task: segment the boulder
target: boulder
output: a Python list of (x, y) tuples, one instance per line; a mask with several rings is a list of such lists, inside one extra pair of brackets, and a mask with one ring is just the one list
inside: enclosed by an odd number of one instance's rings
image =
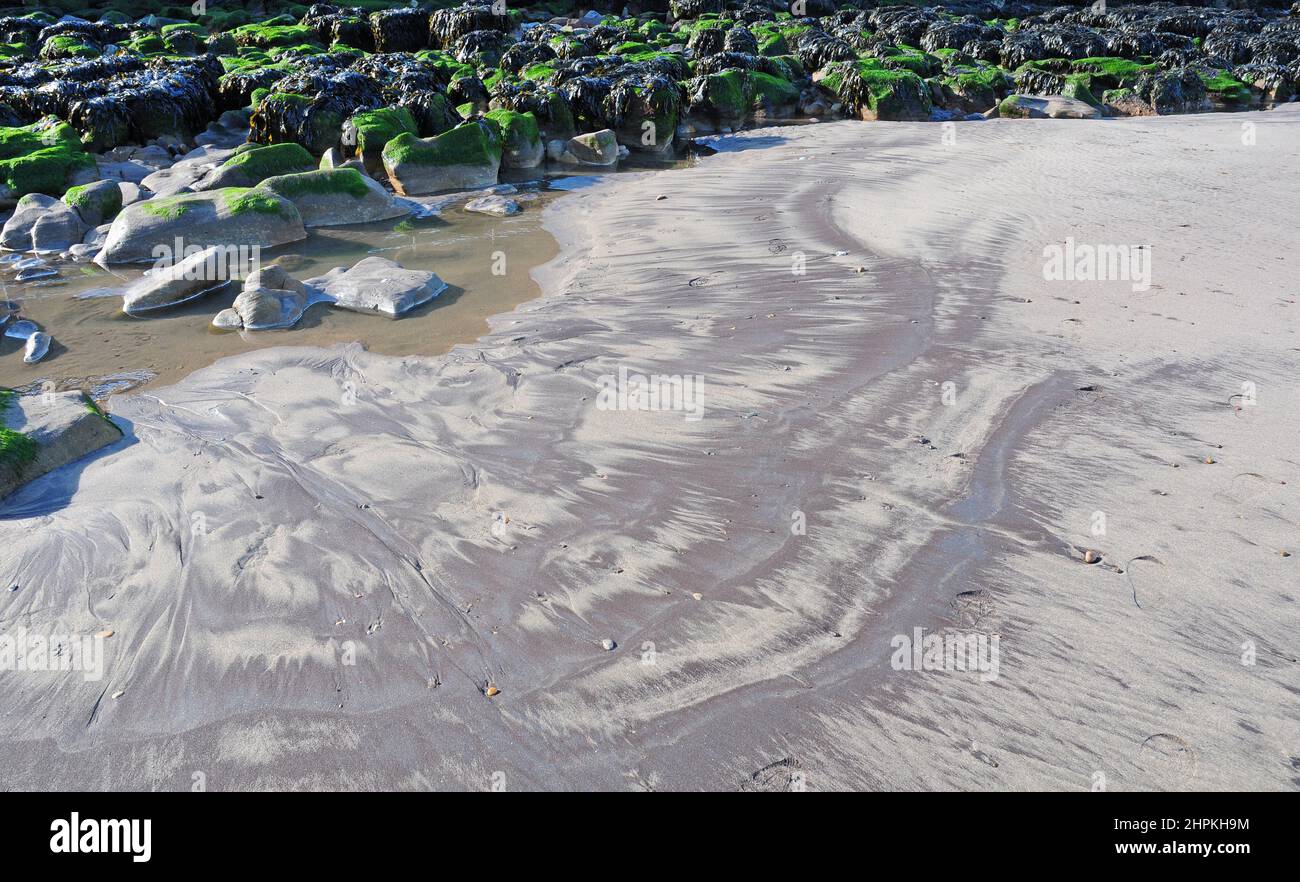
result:
[[(309, 304), (308, 291), (303, 283), (293, 278), (280, 266), (271, 266), (253, 272), (245, 279), (242, 291), (236, 298), (231, 308), (238, 317), (238, 326), (248, 330), (286, 328), (296, 324)], [(212, 323), (218, 327), (233, 327), (233, 317), (226, 314), (231, 310), (223, 310)]]
[(217, 245), (255, 249), (268, 248), (303, 239), (306, 235), (302, 219), (292, 202), (269, 191), (258, 189), (227, 188), (199, 193), (182, 194), (135, 203), (123, 209), (113, 222), (103, 249), (95, 260), (102, 265), (150, 261), (158, 258), (157, 247), (171, 248), (179, 240), (187, 250)]
[(334, 168), (273, 177), (264, 181), (258, 189), (271, 192), (291, 201), (299, 213), (305, 226), (312, 227), (367, 223), (401, 217), (410, 213), (409, 208), (399, 204), (395, 198), (377, 182), (353, 168)]
[(606, 129), (600, 131), (579, 135), (562, 142), (551, 142), (549, 149), (553, 159), (563, 163), (576, 165), (606, 167), (616, 164), (622, 154), (615, 134), (612, 130)]
[(94, 227), (111, 220), (121, 210), (123, 202), (123, 192), (118, 183), (110, 180), (102, 180), (89, 184), (70, 188), (63, 196), (63, 202), (75, 209), (85, 225), (89, 227)]
[(502, 168), (525, 169), (535, 167), (541, 163), (545, 156), (545, 150), (541, 137), (538, 123), (533, 113), (520, 113), (505, 109), (496, 109), (485, 115), (498, 125), (502, 134)]
[(193, 190), (202, 191), (232, 187), (253, 187), (270, 177), (310, 171), (317, 167), (317, 162), (304, 148), (294, 142), (261, 146), (250, 145), (245, 149), (236, 150), (235, 154), (193, 184)]
[(123, 309), (127, 314), (135, 315), (183, 303), (225, 286), (230, 280), (243, 274), (245, 266), (238, 253), (221, 246), (212, 246), (187, 256), (175, 264), (152, 270), (128, 286), (123, 292)]
[(998, 116), (1006, 118), (1098, 119), (1103, 115), (1099, 109), (1081, 100), (1059, 96), (1033, 96), (1014, 94), (1004, 99), (998, 106)]
[(426, 139), (420, 139), (408, 133), (403, 133), (389, 142), (382, 151), (383, 166), (399, 195), (422, 195), (444, 190), (486, 187), (495, 183), (501, 161), (502, 149), (500, 130), (496, 123), (484, 118), (462, 124), (442, 134)]
[(358, 112), (343, 124), (341, 143), (354, 155), (361, 158), (367, 170), (382, 168), (382, 151), (386, 144), (394, 138), (403, 133), (418, 135), (417, 124), (410, 111), (404, 107), (389, 107)]
[(305, 283), (310, 293), (316, 294), (342, 308), (360, 312), (378, 313), (391, 317), (396, 317), (440, 294), (447, 286), (435, 273), (423, 271), (408, 270), (393, 261), (378, 257), (368, 257), (347, 269), (335, 268), (324, 276), (308, 279)]
[(61, 252), (82, 241), (87, 228), (76, 210), (57, 199), (49, 196), (33, 193), (19, 199), (13, 214), (0, 231), (0, 246), (6, 249), (18, 251)]
[(7, 496), (21, 485), (80, 458), (120, 439), (122, 432), (80, 392), (22, 395), (3, 390), (0, 394), (0, 497)]

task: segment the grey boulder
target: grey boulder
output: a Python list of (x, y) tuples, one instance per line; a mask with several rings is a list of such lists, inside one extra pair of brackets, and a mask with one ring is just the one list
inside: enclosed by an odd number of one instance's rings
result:
[(113, 221), (103, 249), (95, 259), (102, 265), (151, 261), (157, 259), (156, 249), (181, 241), (188, 250), (191, 246), (200, 249), (215, 245), (246, 249), (269, 248), (306, 238), (306, 233), (301, 217), (291, 201), (269, 192), (233, 188), (199, 193), (180, 194), (162, 199), (157, 198), (126, 206)]
[(224, 286), (232, 278), (240, 273), (241, 267), (231, 265), (231, 253), (222, 246), (211, 246), (170, 266), (154, 269), (127, 287), (123, 293), (123, 310), (131, 316), (175, 305), (191, 300)]
[(368, 313), (377, 313), (392, 317), (396, 317), (438, 296), (448, 285), (432, 272), (405, 269), (394, 261), (378, 257), (368, 257), (347, 269), (337, 267), (325, 275), (307, 280), (305, 284), (308, 289), (341, 308)]

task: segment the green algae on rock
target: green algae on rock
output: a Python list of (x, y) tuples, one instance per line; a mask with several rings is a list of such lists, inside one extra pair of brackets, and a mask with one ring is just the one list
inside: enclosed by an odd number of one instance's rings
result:
[(493, 119), (481, 118), (460, 125), (442, 134), (426, 139), (420, 139), (409, 133), (403, 133), (388, 143), (382, 153), (383, 165), (395, 189), (402, 195), (421, 195), (448, 189), (489, 186), (495, 183), (503, 151), (500, 127)]
[(5, 202), (5, 189), (11, 199), (30, 193), (42, 193), (53, 196), (61, 196), (69, 186), (71, 176), (77, 171), (95, 169), (94, 158), (82, 150), (80, 141), (74, 129), (65, 122), (46, 119), (28, 126), (18, 127), (0, 127), (0, 203)]

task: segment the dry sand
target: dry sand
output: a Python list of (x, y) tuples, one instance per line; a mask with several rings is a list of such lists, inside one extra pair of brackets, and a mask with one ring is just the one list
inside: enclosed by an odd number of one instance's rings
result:
[[(1298, 455), (1296, 204), (1300, 204), (1300, 113), (1287, 111), (1100, 122), (998, 121), (955, 125), (842, 123), (744, 134), (718, 142), (724, 152), (690, 170), (612, 177), (547, 209), (563, 254), (538, 275), (546, 295), (492, 321), (489, 336), (438, 359), (392, 358), (352, 349), (268, 349), (225, 360), (169, 388), (114, 400), (134, 441), (32, 484), (4, 504), (0, 572), (20, 589), (0, 596), (0, 627), (85, 634), (112, 627), (105, 677), (0, 673), (0, 781), (8, 788), (190, 788), (197, 772), (208, 789), (361, 787), (555, 789), (917, 788), (943, 789), (1294, 789), (1300, 781)], [(891, 669), (891, 639), (916, 628), (974, 630), (1000, 638), (1000, 675)], [(619, 369), (702, 377), (704, 417), (598, 409), (597, 381)], [(1044, 246), (1078, 241), (1151, 247), (1153, 283), (1043, 281)], [(1255, 383), (1256, 404), (1237, 407), (1245, 383)]]

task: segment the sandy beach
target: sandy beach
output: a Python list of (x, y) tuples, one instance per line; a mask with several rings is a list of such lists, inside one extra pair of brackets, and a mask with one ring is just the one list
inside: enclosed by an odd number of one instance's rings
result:
[[(719, 153), (688, 169), (611, 176), (548, 204), (545, 219), (562, 252), (535, 275), (544, 295), (490, 321), (490, 334), (441, 358), (380, 356), (357, 347), (261, 349), (223, 360), (173, 385), (112, 399), (124, 442), (24, 486), (0, 510), (1, 629), (81, 634), (109, 631), (102, 679), (34, 674), (0, 694), (0, 779), (7, 789), (189, 789), (199, 773), (209, 788), (581, 789), (1288, 790), (1300, 783), (1297, 488), (1300, 484), (1295, 204), (1300, 203), (1300, 112), (1280, 111), (1124, 119), (865, 124), (851, 121), (755, 130), (711, 141)], [(997, 671), (898, 670), (895, 647), (918, 629), (999, 638)], [(1067, 242), (1144, 250), (1150, 283), (1044, 279), (1045, 254)], [(695, 382), (697, 412), (602, 407), (600, 389), (621, 370)]]

